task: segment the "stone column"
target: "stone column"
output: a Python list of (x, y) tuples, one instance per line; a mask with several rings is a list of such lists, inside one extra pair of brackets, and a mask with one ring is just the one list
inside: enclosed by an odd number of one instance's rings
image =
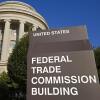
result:
[(5, 19), (7, 20), (3, 20), (5, 21), (5, 25), (3, 39), (2, 48), (1, 57), (1, 61), (7, 61), (8, 60), (8, 56), (10, 43), (10, 20), (9, 19)]
[(24, 31), (24, 27), (25, 21), (21, 20), (18, 22), (20, 22), (19, 27), (19, 39), (23, 37), (22, 36), (26, 33)]
[(37, 30), (38, 26), (34, 25), (32, 25), (32, 30), (33, 32)]

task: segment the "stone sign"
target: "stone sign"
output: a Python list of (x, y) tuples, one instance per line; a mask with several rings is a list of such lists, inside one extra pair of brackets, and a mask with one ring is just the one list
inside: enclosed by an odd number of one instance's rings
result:
[[(59, 29), (55, 29), (42, 31), (38, 31), (33, 33), (30, 33), (30, 41), (27, 60), (27, 100), (67, 100), (65, 99), (74, 100), (95, 100), (95, 99), (95, 98), (99, 98), (99, 81), (96, 68), (93, 51), (91, 46), (88, 40), (88, 38), (85, 26), (80, 26), (78, 27), (70, 27)], [(96, 99), (97, 100), (99, 100), (100, 99)]]

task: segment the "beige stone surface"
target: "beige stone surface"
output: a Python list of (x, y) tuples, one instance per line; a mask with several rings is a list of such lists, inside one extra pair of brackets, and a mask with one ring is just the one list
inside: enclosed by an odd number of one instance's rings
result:
[(34, 8), (27, 4), (22, 2), (16, 1), (7, 1), (0, 3), (0, 44), (1, 42), (0, 47), (0, 73), (4, 71), (7, 71), (7, 61), (9, 56), (12, 51), (12, 49), (13, 49), (16, 42), (17, 41), (21, 38), (22, 38), (23, 35), (29, 32), (30, 27), (33, 29), (31, 30), (36, 30), (38, 28), (42, 28), (40, 29), (44, 30), (48, 28), (48, 26), (45, 20)]

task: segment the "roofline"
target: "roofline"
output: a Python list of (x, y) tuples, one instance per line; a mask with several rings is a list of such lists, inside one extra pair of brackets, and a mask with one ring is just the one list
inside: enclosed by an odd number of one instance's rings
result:
[(0, 3), (0, 6), (6, 4), (12, 4), (10, 3), (14, 4), (18, 4), (29, 7), (30, 9), (36, 11), (35, 8), (34, 8), (28, 4), (24, 2), (18, 1), (4, 1)]
[[(33, 17), (35, 17), (40, 20), (42, 21), (40, 22), (43, 22), (45, 24), (46, 28), (49, 28), (47, 23), (46, 20), (42, 17), (43, 16), (39, 14), (33, 7), (26, 3), (19, 1), (4, 1), (0, 3), (0, 6), (7, 4), (17, 4), (29, 7), (29, 8), (35, 12), (37, 14)], [(42, 18), (37, 17), (40, 16)], [(25, 14), (26, 14), (26, 13), (25, 12)], [(32, 15), (31, 14), (31, 16), (32, 16)]]

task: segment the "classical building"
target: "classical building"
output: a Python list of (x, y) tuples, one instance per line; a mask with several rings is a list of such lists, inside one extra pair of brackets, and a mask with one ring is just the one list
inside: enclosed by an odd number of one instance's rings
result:
[(34, 29), (33, 30), (33, 31), (37, 29), (38, 27), (38, 29), (42, 29), (43, 30), (48, 28), (48, 26), (46, 22), (42, 16), (38, 13), (37, 12), (34, 8), (27, 4), (22, 2), (16, 1), (8, 1), (0, 3), (0, 74), (3, 71), (7, 71), (7, 61), (9, 56), (12, 51), (13, 47), (15, 46), (16, 42), (17, 41), (25, 34), (29, 32), (30, 28)]

